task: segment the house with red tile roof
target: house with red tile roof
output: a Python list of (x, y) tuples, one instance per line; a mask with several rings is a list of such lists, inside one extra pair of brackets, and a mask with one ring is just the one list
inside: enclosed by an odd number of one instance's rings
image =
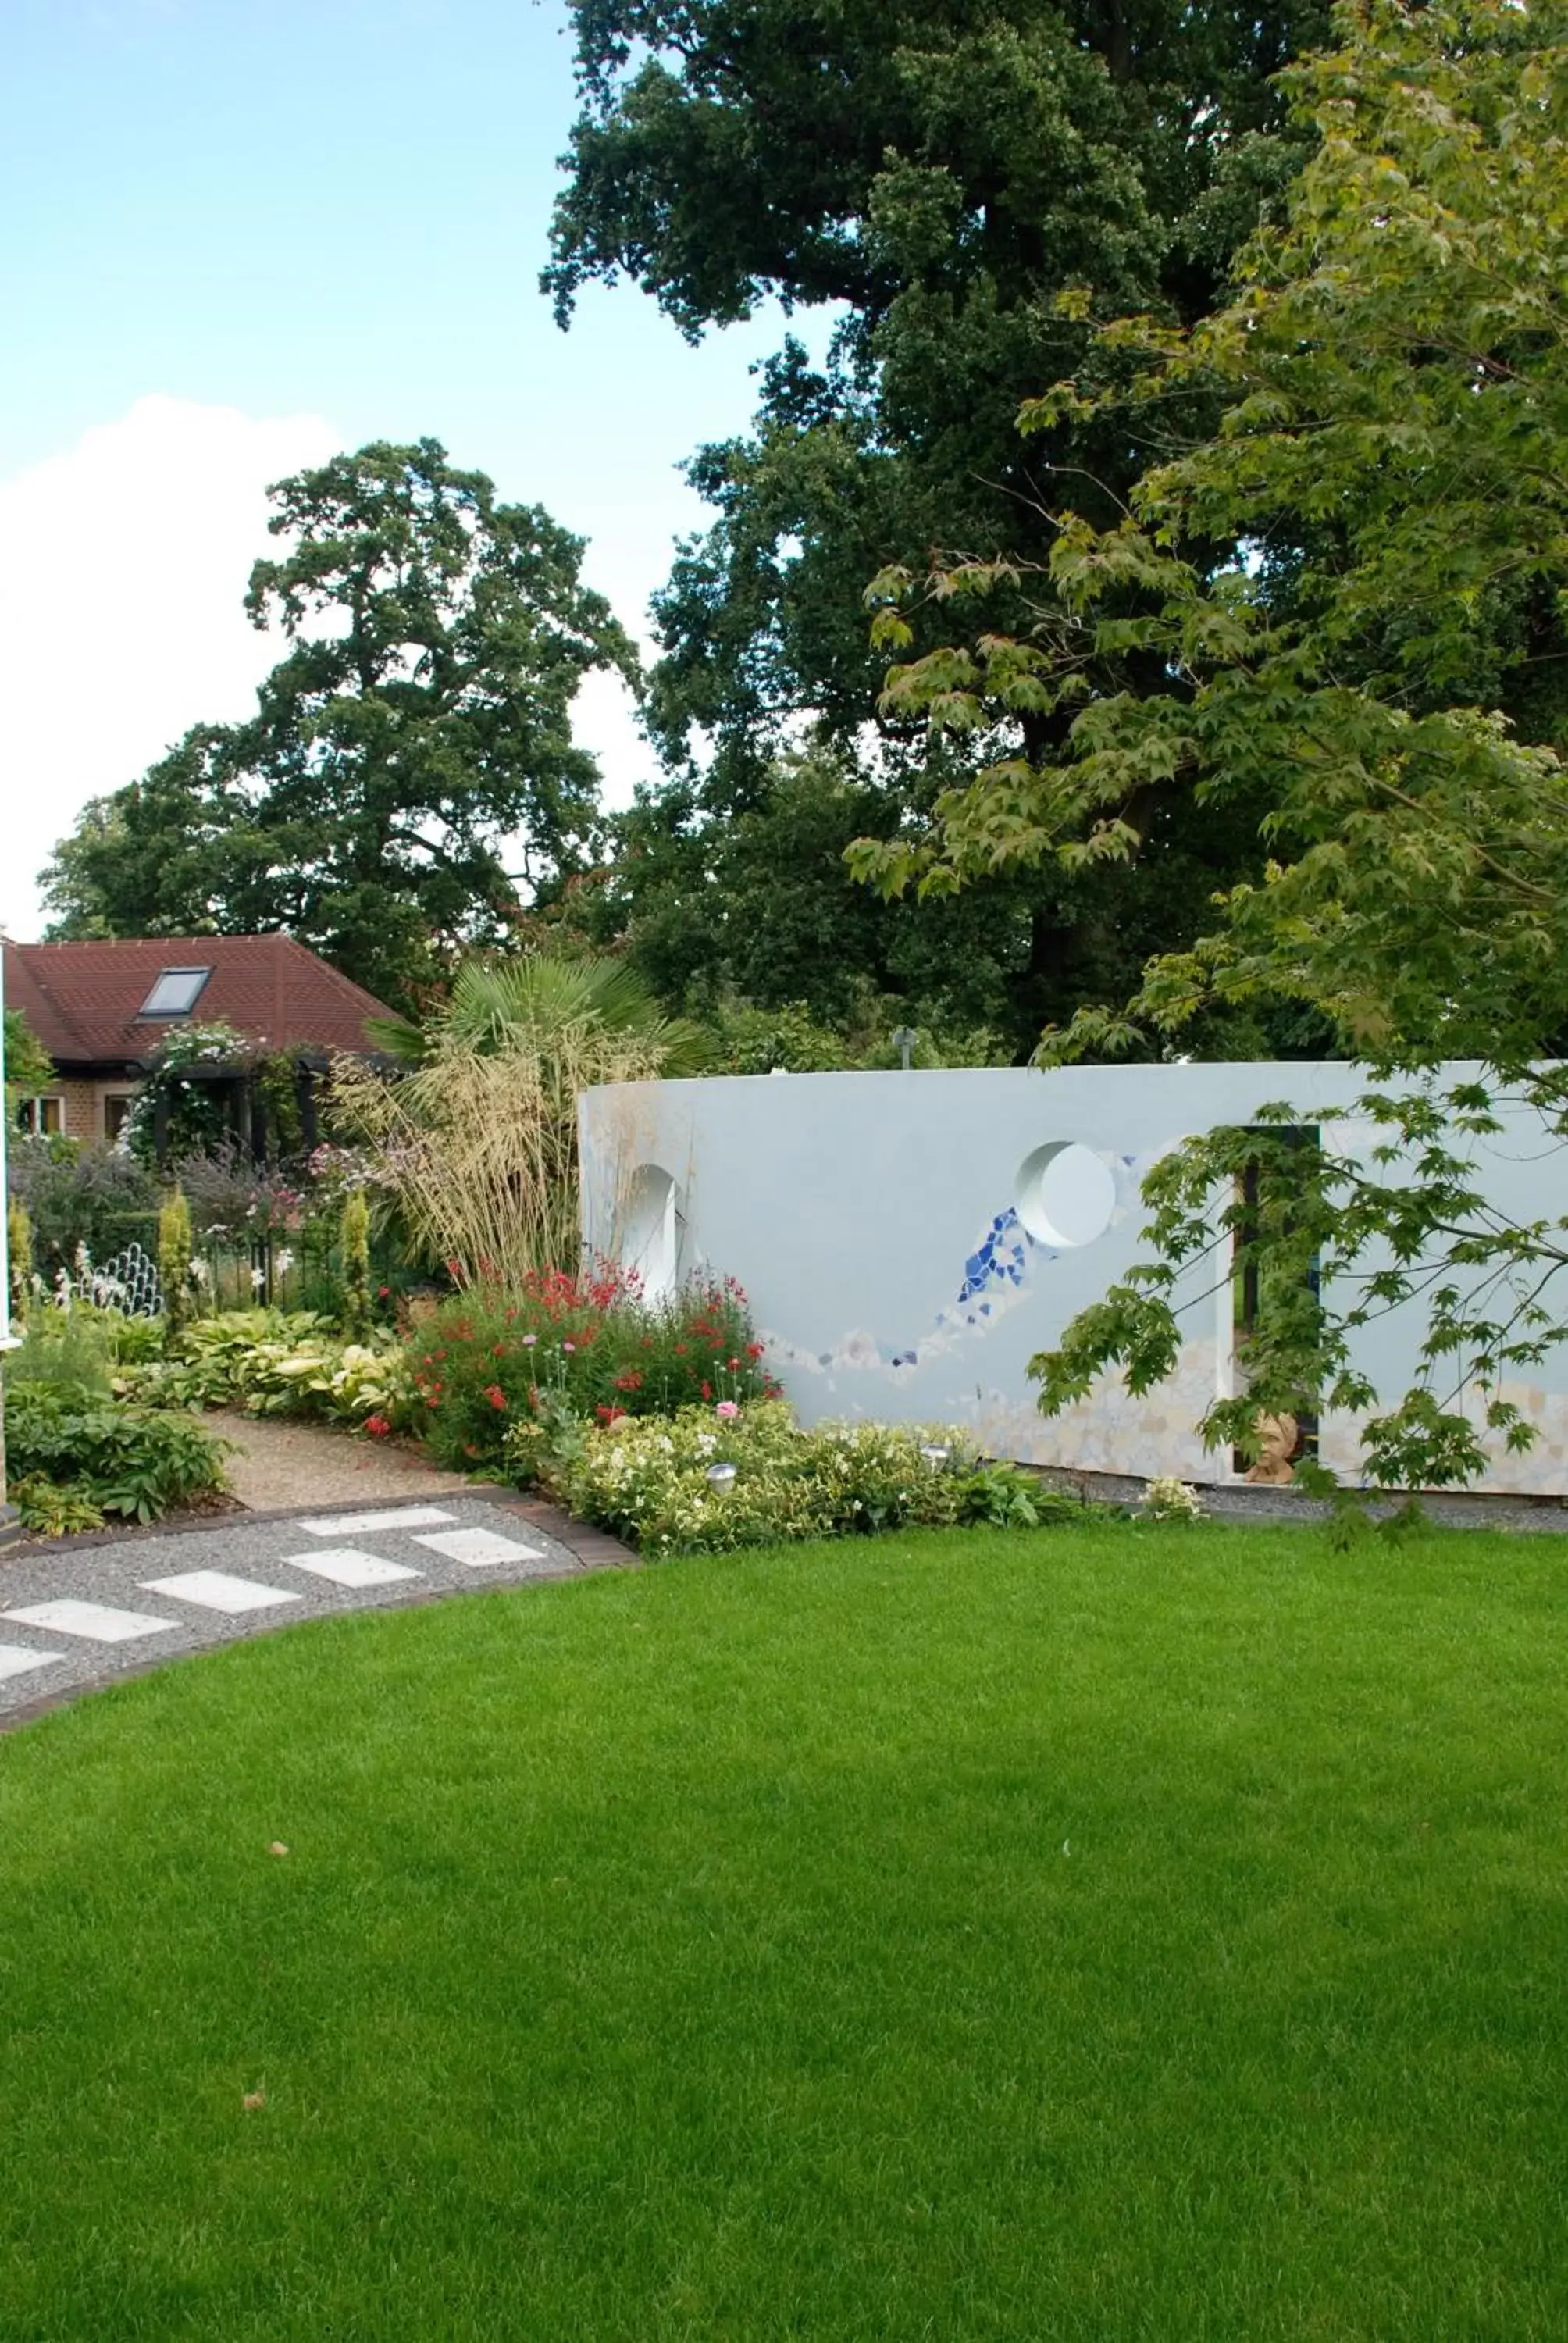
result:
[(296, 1061), (303, 1107), (308, 1108), (311, 1080), (338, 1052), (374, 1054), (366, 1021), (393, 1013), (382, 1003), (287, 935), (267, 934), (40, 943), (2, 942), (5, 1004), (18, 1011), (54, 1063), (55, 1079), (47, 1091), (20, 1102), (22, 1128), (112, 1143), (161, 1044), (180, 1027), (226, 1025), (240, 1038), (232, 1061), (214, 1073), (231, 1086), (236, 1132), (248, 1137), (254, 1102), (247, 1075), (260, 1060), (287, 1057)]

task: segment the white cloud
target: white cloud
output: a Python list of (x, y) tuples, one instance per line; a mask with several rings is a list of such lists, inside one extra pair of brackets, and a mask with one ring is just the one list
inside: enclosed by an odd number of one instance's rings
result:
[(126, 415), (0, 484), (0, 925), (26, 939), (41, 927), (34, 877), (87, 799), (135, 779), (194, 722), (243, 718), (278, 647), (250, 626), (241, 605), (251, 563), (267, 548), (266, 488), (271, 481), (330, 456), (342, 442), (330, 423), (314, 414), (257, 419), (236, 410), (155, 395), (138, 400)]

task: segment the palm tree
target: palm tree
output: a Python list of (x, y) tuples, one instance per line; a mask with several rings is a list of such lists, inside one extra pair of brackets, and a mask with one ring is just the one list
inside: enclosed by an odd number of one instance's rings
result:
[(537, 952), (507, 962), (470, 960), (458, 970), (449, 995), (423, 1028), (400, 1019), (371, 1020), (367, 1031), (387, 1054), (415, 1067), (452, 1050), (489, 1056), (524, 1046), (549, 1051), (562, 1035), (592, 1032), (635, 1041), (657, 1064), (658, 1073), (673, 1078), (704, 1071), (711, 1061), (711, 1044), (706, 1031), (686, 1020), (668, 1018), (642, 980), (626, 962), (603, 955), (569, 959)]
[(601, 957), (568, 960), (534, 953), (511, 963), (468, 962), (459, 970), (449, 997), (422, 1029), (397, 1019), (375, 1021), (370, 1037), (409, 1071), (390, 1083), (360, 1061), (340, 1060), (334, 1079), (339, 1110), (377, 1151), (377, 1183), (396, 1202), (415, 1240), (466, 1283), (514, 1284), (526, 1270), (541, 1266), (576, 1267), (578, 1250), (577, 1098), (585, 1088), (695, 1073), (708, 1062), (707, 1035), (686, 1021), (667, 1018), (638, 979), (620, 962)]

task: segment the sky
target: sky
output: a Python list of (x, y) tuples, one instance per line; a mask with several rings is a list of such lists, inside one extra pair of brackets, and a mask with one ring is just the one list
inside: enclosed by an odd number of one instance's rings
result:
[[(9, 361), (0, 371), (0, 925), (21, 939), (41, 931), (35, 874), (86, 799), (134, 779), (193, 722), (242, 717), (280, 646), (252, 629), (240, 607), (250, 563), (268, 548), (265, 486), (283, 474), (375, 438), (438, 437), (457, 464), (487, 471), (506, 499), (538, 503), (589, 542), (584, 573), (646, 642), (646, 601), (668, 570), (673, 539), (703, 525), (704, 509), (677, 468), (699, 443), (744, 428), (756, 397), (750, 367), (781, 338), (775, 312), (689, 346), (635, 286), (590, 289), (566, 335), (536, 287), (575, 103), (566, 0), (0, 0), (0, 300)], [(598, 752), (611, 804), (653, 769), (619, 686), (596, 678), (579, 700), (578, 737)]]

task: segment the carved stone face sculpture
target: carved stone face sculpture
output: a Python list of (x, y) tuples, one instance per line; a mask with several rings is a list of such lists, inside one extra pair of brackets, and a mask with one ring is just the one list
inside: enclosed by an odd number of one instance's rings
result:
[(1292, 1478), (1292, 1468), (1289, 1460), (1297, 1442), (1298, 1425), (1294, 1416), (1259, 1414), (1256, 1428), (1261, 1443), (1261, 1452), (1258, 1460), (1246, 1473), (1248, 1483), (1278, 1485), (1288, 1483)]

